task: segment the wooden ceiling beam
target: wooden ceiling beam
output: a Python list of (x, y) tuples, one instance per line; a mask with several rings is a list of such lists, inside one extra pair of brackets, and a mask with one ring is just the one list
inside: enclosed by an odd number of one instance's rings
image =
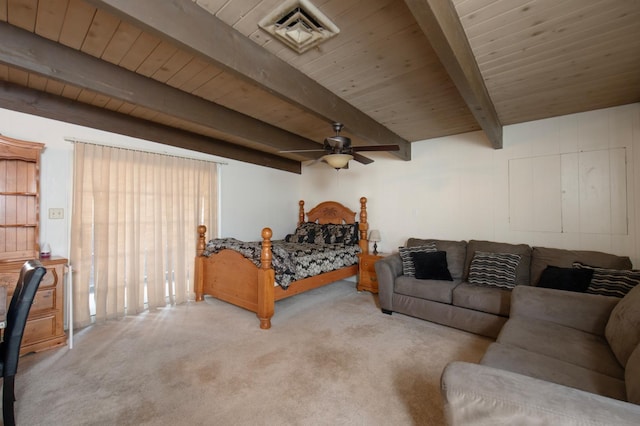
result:
[(167, 41), (215, 63), (244, 79), (263, 88), (287, 101), (291, 102), (329, 122), (339, 121), (354, 135), (364, 139), (373, 144), (398, 144), (401, 150), (391, 153), (404, 160), (411, 160), (411, 144), (306, 75), (257, 44), (196, 4), (193, 0), (175, 0), (158, 2), (157, 0), (87, 0), (92, 4), (140, 27)]
[(318, 149), (318, 143), (217, 104), (171, 87), (162, 83), (44, 38), (4, 22), (0, 22), (0, 63), (20, 68), (61, 82), (92, 91), (207, 127), (240, 139), (259, 143), (277, 150), (306, 149)]
[(494, 105), (490, 98), (482, 76), (455, 8), (451, 0), (404, 0), (432, 46), (469, 108), (494, 148), (499, 149), (503, 147), (502, 125), (499, 119)]
[(0, 107), (16, 111), (119, 134), (213, 155), (294, 173), (301, 174), (301, 166), (300, 162), (252, 149), (243, 147), (216, 139), (162, 125), (58, 96), (6, 82), (0, 82)]

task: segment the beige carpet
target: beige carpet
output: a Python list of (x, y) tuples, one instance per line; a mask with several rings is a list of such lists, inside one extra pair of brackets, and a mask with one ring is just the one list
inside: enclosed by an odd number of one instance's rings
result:
[(490, 341), (468, 333), (398, 314), (390, 316), (380, 313), (376, 297), (367, 292), (357, 293), (352, 282), (342, 281), (277, 303), (272, 329), (260, 331), (255, 314), (213, 299), (179, 306), (86, 328), (76, 333), (74, 349), (63, 348), (21, 357), (16, 384), (16, 417), (19, 425), (437, 425), (444, 423), (439, 381), (443, 367), (452, 360), (478, 361)]

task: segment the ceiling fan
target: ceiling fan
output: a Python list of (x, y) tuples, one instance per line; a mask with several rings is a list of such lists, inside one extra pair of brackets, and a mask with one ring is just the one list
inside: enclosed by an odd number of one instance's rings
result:
[(399, 145), (380, 145), (358, 146), (352, 146), (350, 138), (340, 135), (340, 132), (344, 127), (342, 123), (334, 122), (332, 125), (336, 135), (325, 138), (322, 149), (281, 151), (279, 152), (325, 152), (322, 156), (315, 161), (321, 161), (325, 162), (335, 169), (348, 168), (348, 162), (352, 159), (366, 165), (375, 161), (357, 153), (360, 151), (399, 151)]

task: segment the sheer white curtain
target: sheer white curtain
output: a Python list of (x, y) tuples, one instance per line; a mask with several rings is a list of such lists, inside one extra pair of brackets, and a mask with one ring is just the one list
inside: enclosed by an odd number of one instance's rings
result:
[(208, 228), (208, 235), (217, 236), (217, 186), (218, 172), (216, 163), (125, 149), (76, 142), (74, 146), (74, 177), (71, 242), (71, 262), (74, 271), (73, 306), (74, 325), (83, 326), (91, 323), (91, 307), (94, 303), (96, 321), (139, 313), (147, 307), (152, 308), (184, 302), (193, 295), (193, 270), (198, 224), (205, 224)]

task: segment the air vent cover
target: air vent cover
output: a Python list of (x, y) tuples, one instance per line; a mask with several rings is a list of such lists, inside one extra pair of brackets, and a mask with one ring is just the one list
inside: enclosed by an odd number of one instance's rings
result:
[(309, 49), (338, 34), (339, 30), (337, 26), (330, 21), (323, 13), (308, 0), (289, 0), (280, 6), (259, 22), (260, 27), (297, 52), (302, 53)]

